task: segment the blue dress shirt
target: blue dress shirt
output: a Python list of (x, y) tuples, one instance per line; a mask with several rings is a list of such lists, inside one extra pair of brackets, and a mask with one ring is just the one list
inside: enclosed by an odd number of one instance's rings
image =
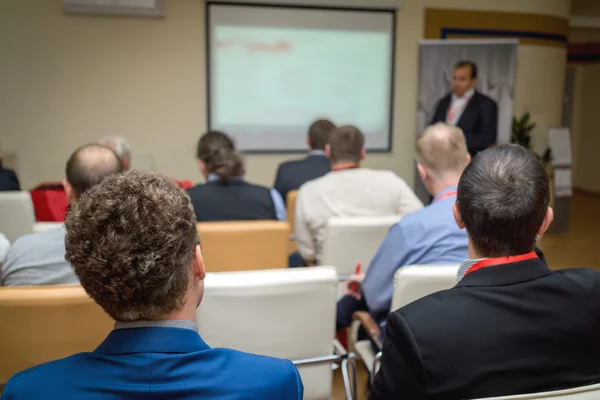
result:
[(443, 197), (446, 193), (457, 190), (456, 186), (452, 186), (445, 189), (436, 196), (431, 204), (415, 212), (404, 217), (392, 227), (379, 248), (370, 265), (362, 284), (362, 292), (369, 310), (373, 313), (389, 312), (393, 290), (393, 278), (396, 271), (403, 266), (419, 264), (429, 265), (442, 264), (459, 264), (468, 258), (468, 242), (466, 230), (458, 228), (453, 216), (452, 207), (456, 200), (456, 196)]
[[(279, 221), (287, 221), (287, 212), (285, 204), (282, 197), (278, 191), (274, 189), (270, 189), (270, 193), (272, 200), (274, 204), (276, 216)], [(208, 182), (212, 182), (220, 180), (220, 177), (217, 175), (212, 173), (208, 175), (207, 180)], [(237, 177), (233, 179), (238, 179), (242, 180), (244, 177)]]

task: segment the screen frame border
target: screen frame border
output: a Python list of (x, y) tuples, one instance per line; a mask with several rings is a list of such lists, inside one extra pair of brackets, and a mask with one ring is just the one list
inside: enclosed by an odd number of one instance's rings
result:
[[(366, 148), (369, 153), (392, 153), (393, 145), (395, 92), (397, 19), (396, 8), (379, 8), (335, 6), (330, 5), (325, 6), (294, 4), (279, 4), (247, 1), (249, 2), (235, 1), (207, 0), (205, 3), (205, 31), (206, 91), (206, 123), (207, 131), (212, 130), (211, 122), (211, 100), (212, 96), (211, 73), (211, 67), (212, 63), (211, 54), (211, 42), (210, 5), (217, 5), (251, 7), (274, 8), (299, 9), (360, 12), (371, 12), (391, 14), (392, 18), (391, 63), (390, 95), (389, 126), (387, 147)], [(306, 153), (307, 149), (256, 149), (248, 150), (240, 149), (243, 153), (248, 154), (266, 155), (271, 154), (302, 154)]]

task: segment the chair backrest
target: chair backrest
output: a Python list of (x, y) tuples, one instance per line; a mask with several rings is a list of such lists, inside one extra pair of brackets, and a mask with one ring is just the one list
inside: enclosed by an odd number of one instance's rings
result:
[(214, 272), (248, 270), (284, 268), (288, 263), (288, 244), (290, 232), (289, 223), (278, 221), (229, 221), (225, 222), (204, 222), (196, 224), (202, 245), (204, 260), (208, 272)]
[(392, 298), (391, 311), (393, 311), (430, 294), (443, 290), (450, 289), (456, 285), (457, 272), (459, 267), (458, 265), (413, 265), (400, 268), (394, 275), (394, 290)]
[(11, 243), (21, 236), (27, 234), (32, 233), (35, 220), (35, 215), (32, 201), (29, 192), (23, 191), (17, 192), (0, 192), (0, 233), (3, 233)]
[(68, 356), (80, 352), (93, 351), (111, 331), (114, 322), (85, 292), (80, 286), (47, 286), (43, 287), (0, 287), (0, 360), (0, 381), (7, 381), (14, 373), (41, 363)]
[[(229, 272), (206, 274), (204, 299), (196, 312), (200, 335), (212, 347), (225, 347), (247, 352), (295, 360), (331, 355), (334, 336), (337, 276), (333, 267), (313, 267), (307, 268), (255, 271)], [(299, 370), (305, 387), (305, 399), (331, 399), (332, 380), (331, 363), (326, 364), (301, 366)]]
[(379, 246), (387, 234), (391, 226), (400, 220), (400, 216), (384, 216), (380, 217), (334, 217), (329, 219), (324, 238), (322, 260), (318, 260), (320, 264), (335, 266), (339, 275), (343, 276), (352, 275), (358, 262), (362, 263), (362, 273), (366, 271)]
[(482, 400), (532, 400), (545, 399), (549, 400), (553, 399), (568, 400), (595, 400), (600, 399), (600, 384), (595, 384), (593, 385), (586, 386), (570, 389), (548, 392), (544, 392), (521, 395), (506, 396), (481, 399)]
[(295, 224), (295, 215), (296, 203), (298, 192), (297, 190), (293, 190), (288, 192), (286, 197), (287, 213), (287, 219), (290, 224), (291, 228), (291, 231), (294, 232)]

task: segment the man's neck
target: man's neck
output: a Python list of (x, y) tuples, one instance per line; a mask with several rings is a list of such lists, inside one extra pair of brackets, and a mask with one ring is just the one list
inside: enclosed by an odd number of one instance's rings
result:
[(459, 177), (449, 177), (451, 178), (447, 178), (437, 181), (433, 182), (432, 187), (432, 193), (431, 193), (433, 197), (436, 197), (446, 189), (449, 187), (453, 186), (457, 186), (459, 181)]
[(475, 90), (474, 87), (472, 87), (466, 91), (461, 95), (455, 94), (457, 93), (453, 93), (454, 97), (459, 98), (465, 98), (469, 97), (473, 94)]
[(187, 301), (181, 309), (168, 314), (164, 314), (154, 319), (158, 320), (187, 320), (196, 323), (196, 313), (197, 305), (194, 304), (197, 302)]
[(361, 163), (352, 161), (345, 160), (341, 160), (332, 163), (332, 170), (342, 170), (346, 169), (359, 168)]

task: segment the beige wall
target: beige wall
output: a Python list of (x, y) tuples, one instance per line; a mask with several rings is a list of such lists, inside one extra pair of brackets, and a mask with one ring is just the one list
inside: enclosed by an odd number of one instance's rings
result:
[[(167, 0), (167, 18), (163, 20), (103, 17), (66, 16), (62, 14), (59, 0), (5, 0), (0, 2), (0, 138), (3, 148), (18, 155), (18, 169), (25, 187), (29, 187), (41, 181), (56, 180), (62, 177), (66, 158), (75, 147), (108, 134), (120, 134), (129, 137), (137, 154), (153, 156), (156, 170), (179, 179), (200, 180), (193, 157), (195, 142), (206, 126), (205, 83), (204, 4), (201, 0)], [(415, 137), (417, 97), (417, 41), (423, 37), (424, 8), (428, 7), (536, 13), (569, 17), (570, 0), (402, 0), (403, 8), (398, 12), (393, 153), (368, 155), (367, 166), (394, 170), (411, 183), (414, 177), (412, 149)], [(530, 111), (540, 126), (534, 142), (540, 149), (546, 142), (545, 127), (560, 124), (566, 50), (555, 47), (520, 45), (515, 112)], [(276, 165), (288, 157), (248, 155), (248, 180), (268, 185), (272, 183)]]
[[(600, 193), (600, 179), (598, 172), (600, 165), (598, 154), (600, 147), (600, 137), (599, 133), (600, 123), (600, 114), (597, 106), (600, 93), (600, 63), (594, 63), (574, 64), (570, 65), (575, 69), (575, 80), (573, 97), (571, 129), (573, 141), (573, 185), (577, 188)], [(581, 43), (600, 42), (600, 29), (572, 29), (569, 35), (569, 43)]]

